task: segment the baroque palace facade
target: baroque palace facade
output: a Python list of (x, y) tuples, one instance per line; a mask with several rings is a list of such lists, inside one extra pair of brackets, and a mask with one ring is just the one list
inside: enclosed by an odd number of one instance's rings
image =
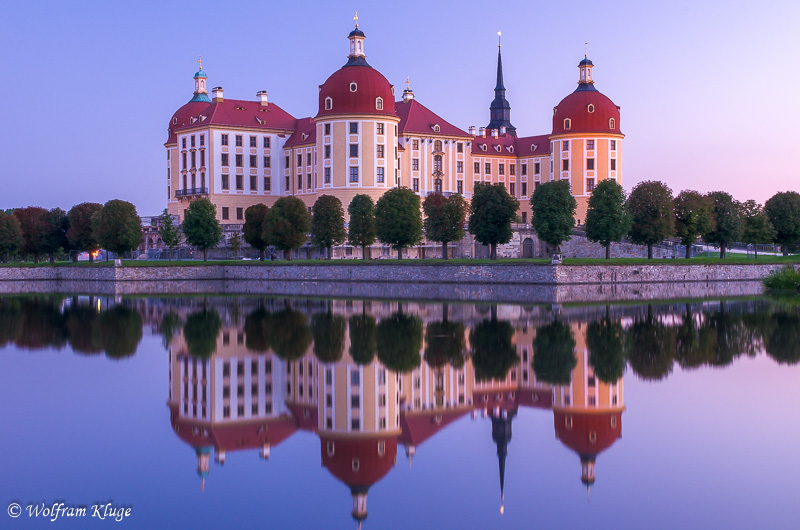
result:
[(501, 54), (498, 46), (497, 81), (488, 126), (466, 132), (445, 120), (419, 102), (409, 87), (396, 99), (394, 86), (365, 60), (365, 35), (357, 26), (349, 35), (348, 62), (320, 85), (318, 111), (315, 117), (296, 118), (268, 99), (267, 91), (258, 91), (256, 101), (224, 99), (222, 87), (213, 88), (208, 96), (208, 77), (201, 67), (194, 76), (194, 94), (190, 101), (178, 109), (170, 119), (167, 143), (167, 192), (169, 212), (182, 220), (190, 200), (205, 196), (216, 205), (218, 218), (223, 225), (243, 224), (245, 208), (261, 202), (270, 207), (280, 196), (295, 195), (310, 207), (323, 193), (339, 197), (345, 209), (356, 194), (368, 194), (375, 200), (393, 186), (409, 187), (423, 198), (432, 193), (461, 194), (469, 201), (476, 182), (501, 183), (520, 203), (519, 219), (526, 224), (531, 218), (529, 199), (538, 184), (556, 179), (568, 180), (578, 204), (577, 221), (584, 222), (589, 195), (598, 182), (610, 178), (622, 183), (622, 139), (619, 107), (594, 87), (591, 61), (585, 57), (579, 64), (579, 86), (553, 109), (552, 133), (520, 138), (511, 122), (510, 105), (505, 96)]

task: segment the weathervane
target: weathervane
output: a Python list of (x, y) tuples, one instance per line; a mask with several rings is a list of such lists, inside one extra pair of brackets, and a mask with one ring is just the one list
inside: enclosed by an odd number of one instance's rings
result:
[(199, 65), (199, 69), (202, 69), (202, 59), (200, 54), (197, 61)]
[(406, 83), (407, 86), (407, 90), (410, 90), (410, 76), (407, 76)]
[(585, 44), (585, 58), (588, 58), (588, 41), (586, 41)]
[(353, 20), (355, 21), (355, 27), (357, 30), (358, 26), (358, 14), (356, 10)]
[(502, 47), (501, 46), (501, 31), (499, 31), (497, 32), (498, 38), (498, 48)]

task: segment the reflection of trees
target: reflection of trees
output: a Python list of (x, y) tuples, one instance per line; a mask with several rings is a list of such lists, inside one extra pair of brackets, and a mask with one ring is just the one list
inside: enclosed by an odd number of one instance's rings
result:
[(57, 303), (61, 300), (51, 297), (42, 298), (24, 298), (20, 300), (23, 317), (16, 344), (21, 348), (30, 349), (40, 349), (50, 347), (60, 349), (67, 343), (68, 335), (64, 316), (57, 307)]
[(180, 330), (182, 323), (181, 317), (175, 312), (171, 310), (164, 314), (159, 324), (158, 331), (162, 338), (162, 343), (165, 349), (168, 349), (173, 338)]
[(287, 307), (272, 315), (272, 327), (276, 332), (271, 339), (271, 344), (276, 354), (284, 360), (295, 360), (303, 356), (311, 343), (312, 337), (307, 318), (303, 313)]
[(134, 354), (141, 339), (143, 323), (140, 314), (136, 311), (122, 305), (117, 305), (102, 313), (99, 318), (98, 325), (100, 340), (107, 357), (118, 359), (126, 357)]
[(628, 331), (628, 361), (634, 373), (642, 380), (662, 380), (672, 371), (673, 363), (673, 355), (675, 340), (674, 330), (666, 326), (652, 315), (652, 306), (648, 305), (646, 318), (637, 318), (630, 327)]
[(65, 311), (66, 325), (69, 336), (69, 343), (74, 352), (86, 354), (98, 354), (103, 352), (103, 347), (99, 324), (100, 316), (96, 307), (89, 305), (78, 304), (77, 299), (73, 299), (72, 305)]
[(217, 339), (222, 327), (222, 323), (219, 314), (216, 310), (204, 308), (203, 310), (189, 314), (186, 318), (183, 328), (184, 341), (190, 354), (199, 357), (209, 357), (216, 351), (217, 343)]
[(714, 355), (710, 360), (710, 364), (717, 366), (726, 366), (732, 363), (736, 357), (745, 353), (754, 353), (753, 345), (748, 341), (749, 337), (739, 314), (728, 311), (727, 302), (721, 301), (719, 310), (710, 313), (706, 319), (709, 327), (715, 332), (715, 342)]
[(519, 359), (512, 341), (513, 329), (510, 323), (506, 321), (497, 321), (496, 316), (496, 311), (492, 310), (493, 318), (484, 320), (477, 324), (470, 332), (470, 343), (472, 350), (472, 359), (476, 380), (481, 381), (505, 379), (509, 371)]
[(465, 361), (464, 357), (465, 343), (464, 325), (460, 322), (440, 321), (427, 324), (425, 336), (426, 336), (425, 361), (433, 367), (441, 367), (448, 364), (456, 368), (462, 367)]
[(772, 332), (765, 341), (765, 349), (767, 354), (780, 364), (795, 364), (800, 362), (800, 317), (798, 314), (785, 311), (780, 311), (773, 314), (774, 323)]
[(589, 362), (593, 369), (596, 376), (602, 381), (608, 383), (614, 383), (622, 377), (625, 366), (625, 361), (623, 347), (623, 328), (619, 321), (613, 320), (605, 317), (598, 321), (590, 322), (587, 327), (586, 336), (587, 348), (589, 352)]
[(314, 344), (313, 348), (314, 354), (318, 359), (324, 363), (331, 363), (339, 361), (342, 358), (344, 345), (344, 339), (346, 323), (343, 317), (335, 315), (331, 312), (317, 313), (312, 316), (311, 327)]
[(676, 329), (675, 337), (676, 341), (675, 358), (682, 368), (686, 369), (699, 367), (708, 362), (713, 355), (714, 343), (715, 338), (713, 330), (706, 325), (700, 325), (687, 303), (681, 323)]
[(363, 312), (361, 315), (354, 315), (349, 318), (349, 331), (350, 341), (349, 354), (355, 363), (361, 365), (366, 365), (372, 362), (377, 348), (377, 325), (374, 317)]
[(571, 380), (571, 374), (577, 363), (574, 351), (576, 343), (571, 330), (567, 324), (555, 321), (547, 325), (537, 328), (533, 346), (534, 353), (533, 364), (534, 373), (539, 381), (560, 385), (568, 385)]
[(265, 309), (261, 304), (259, 307), (247, 315), (244, 322), (245, 344), (247, 350), (261, 353), (267, 352), (270, 347), (270, 339), (273, 332), (272, 325), (272, 314)]
[(421, 361), (420, 354), (423, 333), (422, 322), (417, 316), (408, 316), (399, 311), (380, 321), (377, 326), (377, 355), (380, 361), (389, 369), (396, 372), (408, 372), (419, 366)]
[(2, 298), (0, 301), (0, 347), (10, 342), (16, 341), (21, 329), (23, 321), (23, 316), (20, 305), (19, 300), (12, 298)]

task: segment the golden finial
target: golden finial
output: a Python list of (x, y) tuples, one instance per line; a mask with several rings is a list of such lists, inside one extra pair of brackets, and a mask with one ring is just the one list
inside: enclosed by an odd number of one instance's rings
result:
[(498, 38), (498, 48), (502, 47), (501, 46), (501, 31), (499, 31), (497, 32)]
[(407, 90), (410, 90), (410, 76), (407, 76), (406, 82), (405, 82), (407, 86)]
[(589, 41), (585, 42), (585, 58), (588, 58), (588, 42)]
[(353, 20), (355, 21), (355, 28), (358, 29), (358, 14), (356, 10)]
[(201, 71), (202, 68), (202, 56), (200, 55), (199, 54), (197, 62)]

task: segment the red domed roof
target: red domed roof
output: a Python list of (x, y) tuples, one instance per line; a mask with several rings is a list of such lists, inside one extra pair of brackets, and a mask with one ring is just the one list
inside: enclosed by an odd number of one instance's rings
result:
[(188, 125), (192, 116), (196, 116), (202, 113), (202, 111), (210, 106), (210, 103), (197, 101), (199, 102), (190, 102), (185, 104), (176, 111), (170, 119), (168, 126), (168, 139), (166, 144), (172, 144), (177, 142), (176, 130), (181, 127)]
[(611, 446), (620, 437), (622, 432), (621, 419), (622, 409), (605, 412), (595, 412), (575, 411), (568, 409), (554, 410), (554, 424), (556, 436), (566, 446), (582, 457), (594, 457)]
[[(343, 67), (331, 75), (320, 88), (319, 97), (319, 111), (317, 117), (323, 116), (349, 114), (365, 114), (391, 116), (396, 117), (393, 92), (390, 84), (382, 74), (368, 65), (351, 65)], [(333, 102), (330, 109), (325, 109), (325, 101), (329, 96)], [(378, 97), (382, 98), (382, 109), (377, 108), (376, 101)], [(355, 91), (351, 90), (351, 83), (355, 83)]]
[[(380, 480), (391, 470), (395, 463), (397, 450), (397, 436), (378, 436), (363, 438), (347, 438), (331, 437), (321, 433), (320, 438), (322, 463), (337, 479), (352, 488), (367, 488)], [(379, 454), (379, 445), (383, 441), (383, 454)], [(333, 455), (329, 454), (328, 443), (333, 444), (332, 449)], [(355, 470), (353, 464), (354, 459), (359, 460)]]
[[(621, 134), (619, 109), (608, 97), (591, 87), (577, 90), (563, 99), (554, 110), (553, 121), (553, 135), (577, 133), (602, 133)], [(565, 128), (565, 118), (571, 121), (569, 129)], [(614, 123), (612, 129), (610, 121), (613, 117)]]

